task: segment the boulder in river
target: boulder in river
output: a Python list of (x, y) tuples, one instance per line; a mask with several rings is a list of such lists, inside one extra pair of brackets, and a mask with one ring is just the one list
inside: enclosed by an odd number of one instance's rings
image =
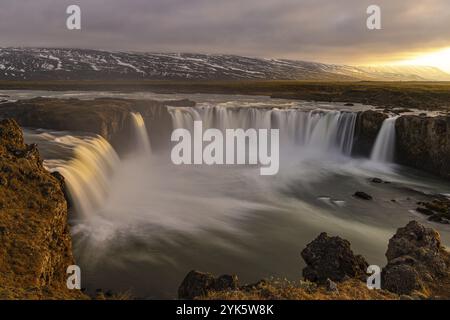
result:
[(355, 192), (354, 196), (361, 199), (366, 200), (370, 200), (374, 199), (370, 195), (366, 193), (361, 191), (356, 191), (358, 192)]

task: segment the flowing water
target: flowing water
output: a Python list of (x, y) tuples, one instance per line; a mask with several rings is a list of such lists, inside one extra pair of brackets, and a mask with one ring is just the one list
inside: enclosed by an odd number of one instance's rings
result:
[[(384, 265), (388, 240), (398, 228), (415, 219), (440, 230), (444, 245), (450, 245), (450, 230), (448, 226), (431, 223), (415, 212), (416, 202), (424, 197), (423, 193), (436, 192), (450, 194), (449, 183), (414, 170), (389, 163), (392, 158), (394, 119), (389, 119), (383, 126), (373, 150), (372, 159), (355, 158), (351, 156), (356, 115), (356, 111), (337, 104), (319, 104), (254, 97), (192, 95), (184, 96), (199, 102), (196, 108), (169, 108), (174, 127), (192, 129), (193, 120), (202, 120), (205, 128), (280, 128), (280, 173), (275, 176), (260, 176), (257, 166), (173, 166), (167, 154), (151, 153), (144, 121), (138, 114), (131, 114), (133, 129), (133, 151), (119, 157), (109, 143), (101, 138), (78, 133), (40, 130), (26, 130), (26, 141), (38, 143), (48, 169), (60, 171), (66, 178), (74, 205), (70, 221), (76, 259), (82, 270), (82, 286), (93, 290), (100, 288), (121, 291), (131, 290), (137, 296), (147, 298), (174, 298), (179, 285), (188, 271), (195, 269), (219, 274), (236, 273), (244, 284), (266, 277), (300, 278), (304, 263), (300, 256), (300, 251), (322, 231), (343, 237), (350, 241), (355, 252), (363, 254), (371, 264)], [(374, 197), (373, 202), (353, 198), (354, 191), (365, 191)], [(375, 176), (392, 183), (376, 184), (370, 181)]]
[(371, 155), (371, 160), (379, 162), (388, 162), (392, 163), (394, 161), (395, 153), (395, 141), (396, 137), (395, 126), (398, 116), (397, 116), (386, 119), (383, 123), (382, 126), (375, 142)]

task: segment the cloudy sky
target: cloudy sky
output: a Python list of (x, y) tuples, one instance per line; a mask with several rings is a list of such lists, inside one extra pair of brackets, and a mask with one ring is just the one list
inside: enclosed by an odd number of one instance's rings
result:
[[(423, 0), (419, 1), (395, 0), (192, 0), (0, 0), (0, 46), (34, 46), (71, 47), (139, 51), (199, 52), (204, 53), (228, 53), (252, 56), (300, 59), (334, 63), (361, 64), (406, 59), (418, 53), (450, 47), (450, 0)], [(82, 12), (82, 31), (70, 31), (66, 29), (66, 7), (71, 4), (80, 5)], [(380, 5), (382, 12), (382, 30), (369, 31), (366, 27), (366, 9), (371, 4)]]

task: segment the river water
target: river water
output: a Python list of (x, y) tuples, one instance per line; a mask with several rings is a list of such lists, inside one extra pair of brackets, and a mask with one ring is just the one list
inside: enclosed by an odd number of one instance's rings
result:
[[(193, 269), (219, 274), (236, 273), (244, 284), (269, 277), (299, 280), (304, 263), (300, 251), (322, 231), (349, 239), (354, 251), (364, 255), (370, 264), (384, 265), (388, 240), (399, 227), (414, 219), (439, 230), (444, 244), (450, 246), (450, 227), (429, 222), (414, 210), (425, 193), (450, 194), (450, 184), (421, 172), (390, 163), (392, 145), (386, 150), (382, 141), (378, 141), (371, 159), (351, 157), (351, 150), (356, 112), (370, 106), (303, 102), (256, 97), (216, 95), (159, 95), (147, 93), (63, 92), (9, 91), (12, 100), (38, 96), (91, 98), (109, 96), (145, 99), (169, 99), (188, 98), (198, 103), (196, 108), (174, 108), (170, 110), (175, 127), (189, 128), (193, 120), (202, 120), (206, 127), (231, 128), (262, 128), (273, 127), (280, 128), (281, 165), (277, 176), (261, 176), (257, 166), (174, 166), (166, 154), (152, 153), (142, 117), (138, 113), (132, 116), (135, 133), (133, 139), (136, 146), (130, 153), (119, 156), (106, 140), (85, 133), (30, 129), (25, 130), (27, 143), (37, 142), (48, 169), (60, 171), (66, 178), (73, 201), (70, 223), (76, 259), (82, 270), (82, 286), (92, 291), (98, 288), (128, 291), (141, 298), (175, 298), (178, 286), (189, 271)], [(373, 201), (364, 201), (351, 196), (357, 191), (364, 191), (373, 196)], [(382, 133), (386, 142), (393, 143), (388, 130)], [(389, 182), (378, 184), (370, 181), (374, 176)]]

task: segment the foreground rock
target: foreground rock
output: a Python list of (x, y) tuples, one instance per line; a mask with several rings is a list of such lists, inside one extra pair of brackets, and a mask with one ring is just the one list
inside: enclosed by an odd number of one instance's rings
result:
[(382, 269), (382, 290), (371, 290), (367, 288), (366, 281), (368, 276), (366, 272), (368, 264), (362, 256), (354, 255), (347, 240), (337, 237), (330, 237), (325, 233), (321, 234), (302, 251), (302, 256), (307, 264), (303, 272), (306, 281), (270, 280), (263, 280), (251, 285), (239, 286), (236, 276), (222, 276), (217, 278), (209, 274), (192, 271), (187, 275), (179, 289), (179, 297), (186, 299), (208, 299), (231, 300), (257, 299), (324, 300), (335, 299), (339, 300), (348, 299), (352, 300), (383, 299), (395, 300), (404, 299), (410, 300), (421, 299), (450, 299), (450, 256), (441, 245), (439, 234), (432, 229), (427, 228), (415, 221), (411, 221), (406, 227), (400, 228), (390, 241), (386, 255), (389, 263)]
[(415, 221), (411, 221), (406, 227), (398, 229), (397, 233), (390, 239), (386, 255), (388, 263), (382, 272), (382, 284), (384, 289), (400, 294), (409, 294), (415, 291), (433, 291), (433, 288), (445, 287), (445, 283), (449, 278), (449, 255), (441, 245), (439, 233), (430, 228), (427, 228)]
[(60, 181), (44, 169), (36, 145), (25, 145), (21, 130), (15, 120), (1, 120), (0, 125), (0, 299), (40, 299), (44, 298), (73, 299), (86, 298), (78, 291), (71, 291), (66, 288), (66, 268), (74, 263), (71, 240), (68, 230), (67, 217), (67, 205), (61, 187)]
[[(179, 289), (179, 299), (221, 300), (373, 300), (399, 299), (397, 295), (388, 292), (384, 290), (369, 290), (364, 282), (356, 279), (348, 279), (342, 282), (335, 283), (329, 279), (326, 285), (320, 286), (310, 281), (300, 281), (292, 282), (285, 280), (262, 280), (254, 284), (240, 286), (237, 282), (237, 276), (226, 276), (225, 286), (218, 280), (224, 276), (217, 278), (209, 274), (196, 271), (191, 271), (186, 277)], [(219, 286), (210, 284), (219, 281)]]
[(307, 265), (303, 270), (303, 275), (306, 280), (319, 283), (325, 283), (329, 280), (336, 281), (342, 281), (347, 278), (358, 278), (365, 279), (368, 264), (364, 258), (360, 255), (355, 255), (351, 249), (350, 242), (339, 237), (330, 237), (325, 233), (321, 233), (315, 240), (308, 244), (301, 254)]
[(237, 276), (233, 275), (223, 275), (216, 278), (212, 274), (208, 273), (204, 273), (197, 271), (190, 271), (187, 275), (180, 286), (178, 292), (178, 299), (193, 299), (200, 296), (204, 296), (211, 291), (215, 291), (234, 290), (238, 288), (238, 281)]

